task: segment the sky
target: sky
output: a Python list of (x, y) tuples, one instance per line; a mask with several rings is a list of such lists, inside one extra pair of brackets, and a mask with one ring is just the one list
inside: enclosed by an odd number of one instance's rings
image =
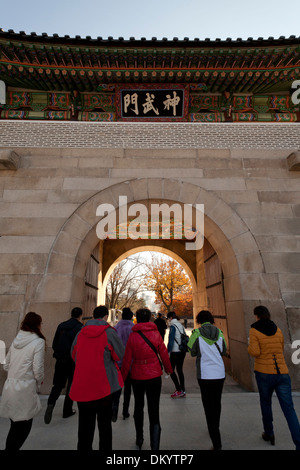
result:
[(106, 40), (108, 37), (129, 39), (132, 37), (136, 39), (156, 37), (158, 39), (166, 38), (170, 40), (176, 37), (180, 39), (209, 38), (213, 40), (217, 38), (224, 39), (228, 38), (237, 39), (278, 37), (283, 36), (288, 37), (292, 35), (299, 37), (300, 23), (300, 0), (290, 0), (286, 2), (280, 0), (172, 0), (153, 0), (149, 1), (137, 0), (13, 0), (0, 0), (0, 26), (4, 31), (13, 30), (17, 32), (23, 31), (27, 34), (33, 32), (40, 34), (45, 32), (51, 37), (53, 34), (85, 37), (90, 36), (94, 39), (101, 37)]

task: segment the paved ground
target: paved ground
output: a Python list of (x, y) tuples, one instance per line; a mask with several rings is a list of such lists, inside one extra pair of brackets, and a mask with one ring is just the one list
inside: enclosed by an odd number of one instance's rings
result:
[[(245, 391), (227, 376), (222, 401), (221, 432), (224, 450), (293, 450), (294, 446), (287, 425), (275, 396), (273, 402), (273, 409), (276, 441), (274, 447), (263, 441), (261, 437), (262, 427), (258, 394)], [(175, 390), (172, 381), (163, 377), (163, 385), (160, 408), (162, 433), (161, 438), (161, 450), (183, 452), (190, 450), (210, 450), (211, 444), (207, 431), (205, 419), (195, 372), (195, 360), (188, 355), (186, 359), (184, 369), (187, 386), (187, 396), (183, 399), (172, 400), (169, 395)], [(41, 413), (34, 420), (31, 432), (22, 450), (76, 450), (77, 440), (77, 424), (78, 414), (68, 419), (62, 419), (62, 398), (61, 396), (54, 410), (52, 421), (48, 426), (44, 424), (43, 418), (47, 400), (47, 396), (40, 396), (43, 407)], [(135, 433), (132, 415), (133, 398), (130, 407), (130, 418), (124, 421), (120, 415), (117, 422), (113, 424), (113, 450), (120, 450), (135, 451)], [(9, 421), (0, 417), (0, 450), (4, 449), (6, 436), (9, 428)], [(144, 450), (149, 450), (149, 440), (147, 410), (145, 406), (145, 437)], [(300, 393), (294, 393), (294, 400), (295, 408), (300, 419)], [(94, 449), (98, 448), (97, 434), (95, 432)]]

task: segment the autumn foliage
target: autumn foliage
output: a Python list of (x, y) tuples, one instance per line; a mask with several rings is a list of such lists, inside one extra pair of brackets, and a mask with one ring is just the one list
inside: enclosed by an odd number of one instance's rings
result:
[(193, 311), (192, 296), (192, 290), (189, 278), (181, 265), (172, 259), (158, 258), (157, 256), (153, 256), (151, 261), (148, 265), (149, 272), (144, 284), (146, 289), (155, 293), (156, 298), (155, 303), (159, 305), (160, 312), (165, 313), (174, 310), (178, 316), (191, 316)]

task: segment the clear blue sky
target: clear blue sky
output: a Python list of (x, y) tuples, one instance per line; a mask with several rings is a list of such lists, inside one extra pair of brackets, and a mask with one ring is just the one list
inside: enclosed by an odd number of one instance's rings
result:
[(149, 1), (135, 0), (15, 0), (11, 1), (0, 0), (0, 28), (6, 31), (10, 28), (16, 32), (25, 31), (28, 35), (32, 32), (40, 33), (45, 32), (50, 36), (56, 33), (62, 36), (66, 35), (97, 38), (99, 35), (105, 39), (110, 36), (114, 38), (123, 37), (128, 40), (130, 37), (151, 39), (152, 37), (172, 39), (174, 37), (181, 39), (185, 37), (205, 39), (207, 36), (211, 39), (242, 38), (275, 37), (295, 35), (300, 37), (300, 0), (250, 0), (153, 0)]

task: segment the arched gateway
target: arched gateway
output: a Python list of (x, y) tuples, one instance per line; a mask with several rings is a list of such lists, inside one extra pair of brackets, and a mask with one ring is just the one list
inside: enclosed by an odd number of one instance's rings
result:
[[(80, 304), (89, 316), (91, 307), (97, 302), (97, 277), (102, 282), (117, 261), (137, 250), (154, 249), (170, 254), (186, 268), (193, 285), (194, 312), (209, 306), (228, 339), (231, 359), (228, 366), (236, 381), (253, 390), (252, 364), (247, 353), (247, 339), (255, 304), (266, 304), (285, 336), (287, 361), (289, 365), (294, 389), (300, 388), (299, 365), (292, 363), (292, 342), (299, 339), (300, 292), (299, 275), (300, 155), (299, 38), (259, 39), (215, 41), (141, 40), (97, 40), (8, 32), (0, 31), (0, 68), (1, 72), (0, 117), (0, 343), (9, 347), (26, 312), (33, 310), (42, 315), (44, 332), (47, 340), (46, 378), (43, 392), (49, 393), (53, 369), (51, 343), (57, 324), (68, 318), (72, 307)], [(184, 205), (204, 205), (204, 245), (187, 251), (184, 239), (138, 239), (126, 238), (99, 240), (97, 207), (107, 203), (119, 211), (119, 197), (127, 197), (128, 207), (141, 203), (148, 208), (155, 204)]]

